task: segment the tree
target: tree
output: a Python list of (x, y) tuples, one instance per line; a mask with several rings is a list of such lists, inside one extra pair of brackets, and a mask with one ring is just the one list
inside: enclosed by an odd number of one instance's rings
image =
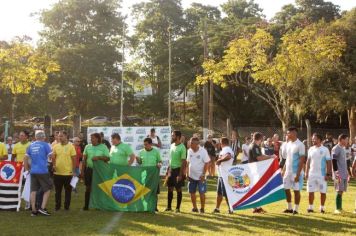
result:
[(337, 64), (335, 66), (335, 70), (331, 71), (326, 71), (324, 76), (321, 77), (313, 83), (310, 87), (312, 102), (309, 109), (317, 112), (318, 119), (322, 120), (327, 118), (330, 114), (336, 112), (340, 114), (346, 111), (349, 123), (350, 137), (356, 137), (356, 56), (356, 7), (345, 14), (339, 19), (334, 22), (326, 29), (329, 33), (338, 35), (344, 39), (346, 43), (346, 48), (342, 56), (342, 60)]
[[(52, 98), (58, 102), (65, 102), (70, 111), (84, 115), (93, 114), (97, 115), (98, 109), (102, 104), (106, 104), (106, 106), (115, 105), (119, 99), (120, 83), (119, 63), (121, 62), (121, 54), (119, 49), (122, 44), (122, 33), (123, 19), (118, 10), (120, 6), (120, 1), (116, 0), (61, 0), (50, 9), (42, 11), (40, 20), (44, 25), (44, 30), (40, 33), (41, 37), (41, 43), (59, 63), (61, 67), (61, 73), (58, 79), (52, 84), (51, 89)], [(116, 106), (115, 112), (119, 112), (119, 106)]]
[(181, 36), (184, 25), (183, 12), (181, 1), (169, 0), (153, 0), (146, 2), (142, 2), (133, 6), (133, 14), (136, 19), (137, 23), (135, 27), (135, 33), (132, 39), (132, 43), (134, 51), (134, 55), (140, 68), (140, 73), (143, 79), (152, 87), (153, 95), (150, 101), (156, 101), (152, 108), (154, 114), (163, 116), (167, 114), (166, 109), (168, 89), (168, 49), (169, 35), (168, 28), (170, 30), (172, 45), (172, 89), (177, 88), (179, 84), (174, 78), (180, 76), (181, 72), (176, 67), (179, 63), (179, 59), (176, 54), (180, 49), (176, 47), (176, 41)]
[(17, 97), (21, 94), (28, 94), (36, 88), (44, 86), (50, 74), (59, 71), (59, 67), (57, 63), (50, 59), (48, 55), (40, 48), (36, 49), (28, 43), (29, 38), (23, 37), (25, 38), (16, 38), (8, 44), (3, 45), (0, 49), (0, 88), (7, 92), (10, 97), (11, 108), (10, 113), (10, 118), (11, 124), (14, 120)]
[(282, 43), (277, 54), (273, 57), (270, 50), (274, 44), (273, 37), (268, 33), (262, 29), (258, 29), (255, 34), (241, 37), (230, 42), (221, 61), (208, 60), (204, 64), (205, 73), (197, 78), (197, 83), (201, 84), (211, 79), (216, 83), (224, 87), (229, 86), (231, 83), (251, 89), (251, 92), (265, 101), (274, 111), (276, 115), (281, 122), (284, 131), (289, 126), (293, 114), (302, 115), (305, 111), (301, 105), (301, 99), (305, 98), (305, 89), (314, 78), (319, 78), (325, 70), (330, 71), (334, 68), (334, 64), (338, 62), (345, 46), (341, 37), (333, 35), (329, 35), (322, 30), (323, 25), (319, 24), (310, 26), (302, 30), (297, 30), (287, 34), (282, 39)]

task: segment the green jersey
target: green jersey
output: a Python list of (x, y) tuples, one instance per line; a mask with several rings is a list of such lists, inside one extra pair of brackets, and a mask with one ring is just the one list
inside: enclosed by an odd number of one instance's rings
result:
[(142, 166), (156, 166), (161, 160), (160, 152), (157, 148), (153, 148), (149, 151), (148, 151), (144, 149), (141, 150), (139, 154), (139, 158), (140, 158), (142, 162)]
[(86, 163), (87, 167), (93, 168), (93, 160), (92, 162), (93, 157), (99, 157), (97, 156), (104, 157), (102, 156), (110, 158), (109, 151), (106, 145), (102, 144), (99, 144), (95, 146), (91, 145), (93, 144), (89, 144), (85, 147), (83, 155), (87, 156), (86, 157)]
[(120, 144), (112, 146), (110, 152), (110, 163), (122, 166), (128, 166), (128, 157), (133, 154), (133, 150), (132, 149), (129, 145), (124, 143), (120, 143)]
[(171, 169), (180, 168), (182, 164), (182, 161), (186, 159), (186, 149), (185, 145), (181, 143), (178, 145), (177, 145), (174, 143), (172, 143), (170, 149), (170, 165)]

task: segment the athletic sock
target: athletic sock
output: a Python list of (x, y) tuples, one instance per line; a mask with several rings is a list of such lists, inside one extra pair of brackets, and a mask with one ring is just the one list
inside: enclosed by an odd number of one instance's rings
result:
[(288, 210), (292, 210), (292, 203), (290, 202), (288, 202), (287, 205)]
[(180, 207), (182, 200), (182, 192), (180, 191), (181, 192), (177, 192), (177, 205), (176, 209), (180, 209)]
[(342, 195), (337, 194), (336, 197), (336, 208), (337, 210), (341, 210), (342, 208)]
[(320, 207), (320, 210), (325, 210), (325, 208), (322, 204)]
[(294, 209), (294, 211), (297, 211), (298, 213), (299, 205), (295, 204)]
[(168, 191), (168, 203), (167, 208), (170, 209), (171, 209), (171, 206), (173, 198), (173, 192)]
[(86, 191), (85, 194), (85, 204), (84, 208), (88, 209), (89, 205), (90, 197), (90, 191)]
[(313, 205), (309, 205), (308, 210), (313, 210)]

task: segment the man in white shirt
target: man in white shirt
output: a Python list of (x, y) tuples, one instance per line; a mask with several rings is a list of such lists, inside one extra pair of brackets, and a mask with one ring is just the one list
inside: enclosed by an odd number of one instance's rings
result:
[(251, 143), (251, 137), (247, 136), (246, 138), (245, 136), (245, 142), (242, 146), (242, 153), (243, 155), (242, 154), (241, 164), (247, 164), (249, 159), (249, 146)]
[(152, 139), (152, 145), (158, 148), (161, 148), (162, 144), (160, 139), (159, 136), (156, 135), (156, 131), (155, 128), (153, 128), (150, 130), (150, 134), (147, 137)]
[(204, 147), (200, 147), (200, 142), (198, 138), (192, 138), (190, 141), (191, 146), (188, 151), (187, 160), (188, 164), (188, 168), (187, 172), (189, 181), (188, 185), (188, 189), (190, 194), (193, 207), (192, 212), (199, 212), (197, 207), (196, 200), (196, 193), (197, 187), (199, 192), (201, 205), (200, 213), (204, 213), (205, 201), (205, 194), (207, 190), (206, 177), (206, 173), (209, 166), (210, 158), (207, 152)]
[[(221, 145), (222, 149), (220, 153), (219, 152), (219, 157), (217, 161), (216, 160), (216, 164), (218, 167), (218, 179), (217, 194), (216, 207), (213, 212), (214, 213), (220, 213), (219, 209), (224, 196), (225, 198), (228, 206), (229, 206), (225, 188), (221, 172), (222, 172), (222, 169), (227, 169), (232, 166), (234, 158), (234, 154), (233, 150), (229, 146), (229, 142), (228, 138), (224, 137), (222, 138), (221, 139)], [(229, 213), (231, 214), (233, 213), (229, 207)]]
[(313, 146), (309, 149), (308, 153), (308, 157), (306, 167), (307, 192), (309, 193), (309, 202), (308, 213), (313, 213), (314, 192), (320, 192), (321, 196), (321, 200), (320, 211), (321, 213), (325, 213), (324, 204), (325, 206), (327, 187), (327, 181), (331, 176), (331, 160), (330, 153), (327, 147), (322, 145), (322, 136), (315, 133), (312, 137)]
[[(287, 132), (289, 142), (286, 145), (285, 150), (286, 158), (286, 162), (282, 172), (285, 191), (286, 192), (287, 208), (283, 213), (289, 213), (298, 214), (299, 205), (300, 201), (300, 191), (303, 186), (303, 169), (305, 161), (305, 145), (298, 139), (297, 134), (298, 129), (294, 127), (290, 127)], [(291, 199), (292, 198), (290, 189), (294, 190), (294, 201), (295, 205), (293, 210), (292, 206)]]

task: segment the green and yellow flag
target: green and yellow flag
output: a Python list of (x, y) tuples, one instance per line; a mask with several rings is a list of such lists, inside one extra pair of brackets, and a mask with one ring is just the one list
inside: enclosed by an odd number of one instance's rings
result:
[(159, 169), (156, 167), (132, 167), (118, 166), (113, 164), (109, 164), (99, 161), (94, 163), (93, 173), (92, 190), (90, 200), (90, 208), (112, 211), (143, 212), (154, 212), (156, 207), (157, 197), (157, 190), (159, 183)]

